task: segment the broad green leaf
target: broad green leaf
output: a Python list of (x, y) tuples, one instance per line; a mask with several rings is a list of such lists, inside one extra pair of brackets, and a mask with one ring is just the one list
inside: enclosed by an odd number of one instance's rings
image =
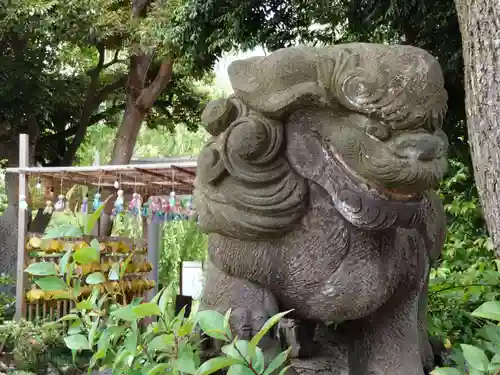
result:
[(75, 334), (77, 335), (71, 335), (64, 338), (65, 343), (68, 348), (72, 350), (83, 350), (90, 349), (89, 344), (86, 337), (80, 334)]
[(67, 314), (58, 320), (59, 322), (64, 321), (74, 320), (78, 320), (80, 319), (79, 315), (75, 314)]
[(175, 340), (174, 339), (174, 335), (172, 334), (162, 334), (162, 335), (154, 337), (149, 343), (147, 346), (149, 350), (154, 351), (166, 351), (172, 349)]
[(118, 281), (120, 280), (119, 269), (119, 263), (117, 262), (113, 264), (108, 274), (108, 280), (113, 281)]
[(495, 354), (488, 366), (488, 371), (490, 374), (494, 374), (498, 371), (500, 370), (500, 354)]
[(51, 239), (63, 237), (81, 237), (83, 234), (80, 228), (71, 224), (63, 224), (53, 228), (49, 229), (43, 237), (43, 239)]
[(459, 370), (455, 368), (450, 368), (447, 367), (443, 368), (437, 368), (431, 372), (431, 375), (463, 375), (463, 373), (459, 371)]
[(479, 348), (478, 347), (466, 344), (460, 344), (465, 359), (469, 366), (480, 371), (484, 372), (488, 372), (488, 367), (489, 361), (484, 351)]
[(475, 310), (472, 313), (473, 316), (498, 321), (500, 321), (500, 301), (489, 301), (484, 303)]
[(121, 266), (119, 273), (120, 278), (121, 280), (126, 272), (126, 270), (131, 261), (134, 254), (134, 252), (133, 252), (129, 254)]
[(135, 356), (135, 355), (137, 351), (138, 331), (133, 331), (128, 333), (124, 341), (124, 346), (129, 352)]
[(100, 318), (96, 318), (92, 323), (88, 335), (88, 340), (90, 347), (93, 347), (95, 343), (95, 341), (97, 337), (97, 330), (99, 326), (100, 322)]
[(260, 341), (279, 321), (282, 317), (288, 314), (294, 310), (289, 310), (284, 312), (279, 313), (268, 319), (261, 329), (259, 331), (251, 340), (249, 346), (249, 355), (252, 356), (256, 348)]
[(100, 252), (92, 247), (85, 247), (87, 248), (83, 248), (79, 249), (73, 253), (73, 259), (78, 263), (82, 265), (99, 262), (100, 260)]
[(494, 325), (496, 324), (487, 323), (476, 332), (483, 338), (490, 341), (495, 344), (500, 345), (500, 326)]
[(257, 347), (254, 351), (254, 355), (250, 358), (249, 347), (249, 342), (245, 340), (237, 340), (227, 345), (226, 345), (221, 349), (223, 353), (230, 357), (241, 360), (244, 359), (247, 361), (252, 363), (254, 370), (260, 373), (264, 367), (264, 357), (261, 349)]
[(195, 325), (196, 324), (192, 321), (187, 321), (179, 327), (176, 334), (179, 337), (183, 337), (188, 335), (192, 333)]
[(196, 372), (196, 363), (194, 359), (194, 355), (191, 351), (185, 350), (183, 350), (180, 354), (178, 358), (173, 362), (173, 366), (182, 373), (193, 374)]
[(86, 278), (86, 283), (91, 285), (100, 284), (106, 281), (105, 276), (100, 272), (96, 272), (89, 274)]
[(90, 246), (98, 251), (100, 251), (100, 245), (98, 240), (94, 238), (94, 239), (91, 240), (90, 245)]
[(148, 316), (157, 316), (161, 315), (161, 313), (160, 309), (157, 304), (151, 303), (145, 303), (135, 306), (131, 307), (134, 313), (138, 318), (142, 318)]
[(72, 254), (72, 249), (69, 249), (60, 260), (59, 265), (59, 273), (60, 275), (64, 275), (66, 272), (68, 263), (70, 258)]
[(263, 375), (270, 375), (284, 364), (288, 357), (290, 353), (292, 348), (290, 348), (282, 352), (277, 356), (275, 357), (266, 370)]
[(230, 334), (229, 329), (225, 329), (224, 324), (224, 316), (216, 311), (209, 310), (205, 310), (198, 313), (198, 323), (203, 332), (207, 335), (216, 339), (225, 341), (229, 341)]
[(244, 359), (248, 359), (248, 350), (249, 342), (244, 340), (236, 340), (236, 341), (226, 345), (222, 347), (221, 351), (229, 357), (235, 358), (240, 360)]
[(171, 367), (170, 365), (165, 363), (161, 363), (156, 365), (147, 372), (146, 375), (157, 375), (167, 373), (169, 372), (164, 371)]
[(235, 364), (230, 367), (227, 372), (227, 375), (255, 375), (255, 373), (249, 368), (245, 365), (239, 364)]
[(31, 275), (38, 276), (52, 276), (57, 275), (57, 270), (54, 263), (48, 262), (38, 262), (40, 263), (35, 263), (31, 264), (26, 268), (25, 272)]
[(81, 291), (81, 281), (80, 279), (76, 279), (74, 282), (74, 285), (72, 289), (73, 295), (73, 296), (76, 300), (80, 295)]
[(125, 364), (125, 366), (130, 366), (134, 358), (134, 357), (129, 351), (124, 348), (118, 353), (113, 364), (113, 370), (118, 369), (119, 369), (122, 364)]
[(205, 362), (199, 367), (195, 373), (195, 375), (208, 375), (218, 371), (224, 368), (226, 368), (236, 364), (243, 364), (243, 360), (238, 360), (234, 358), (222, 357), (217, 357), (209, 360)]
[(53, 276), (50, 276), (46, 277), (40, 278), (34, 281), (43, 291), (54, 291), (67, 290), (67, 286), (66, 284), (61, 278)]
[(172, 301), (173, 297), (173, 289), (174, 291), (173, 282), (166, 287), (161, 296), (158, 304), (163, 315), (165, 316), (167, 312), (169, 304)]
[(76, 307), (80, 310), (91, 310), (93, 307), (93, 305), (90, 299), (91, 298), (87, 298), (87, 299), (81, 301), (77, 303)]
[(82, 332), (82, 324), (81, 320), (77, 320), (73, 322), (68, 329), (67, 333), (70, 335), (74, 335), (78, 334)]
[(123, 320), (133, 322), (131, 321), (135, 321), (138, 319), (131, 306), (127, 306), (118, 309), (111, 312), (110, 315)]

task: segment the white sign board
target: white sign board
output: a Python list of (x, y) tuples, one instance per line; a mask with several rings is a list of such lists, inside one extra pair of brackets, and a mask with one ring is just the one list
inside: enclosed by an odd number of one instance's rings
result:
[(202, 293), (203, 285), (203, 271), (202, 262), (196, 261), (186, 261), (182, 262), (181, 287), (182, 285), (181, 295), (185, 296), (189, 296), (196, 300), (200, 298)]

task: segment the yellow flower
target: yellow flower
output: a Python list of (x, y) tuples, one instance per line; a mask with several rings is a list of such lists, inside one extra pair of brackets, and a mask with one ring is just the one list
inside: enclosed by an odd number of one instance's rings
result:
[(449, 339), (445, 339), (444, 341), (444, 345), (446, 349), (451, 349), (452, 345), (450, 340)]

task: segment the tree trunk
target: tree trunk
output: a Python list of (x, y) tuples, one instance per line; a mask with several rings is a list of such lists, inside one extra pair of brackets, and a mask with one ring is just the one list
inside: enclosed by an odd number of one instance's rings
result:
[(497, 256), (500, 256), (500, 116), (500, 2), (496, 0), (455, 0), (462, 37), (465, 74), (466, 108), (469, 141), (471, 148), (475, 180), (488, 229), (496, 248)]
[(122, 122), (118, 130), (116, 141), (114, 145), (111, 163), (116, 165), (127, 164), (130, 162), (140, 129), (146, 113), (135, 105), (135, 99), (130, 98), (127, 102)]

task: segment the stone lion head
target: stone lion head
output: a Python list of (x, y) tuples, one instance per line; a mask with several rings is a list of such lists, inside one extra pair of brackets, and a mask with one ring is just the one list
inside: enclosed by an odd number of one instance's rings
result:
[(447, 139), (441, 128), (446, 109), (447, 97), (439, 64), (430, 54), (418, 48), (398, 45), (346, 44), (326, 48), (298, 47), (279, 50), (265, 57), (257, 57), (235, 62), (227, 69), (235, 93), (228, 98), (210, 102), (201, 117), (212, 138), (199, 155), (197, 178), (195, 182), (195, 199), (202, 230), (242, 238), (254, 239), (278, 235), (290, 230), (299, 223), (308, 206), (308, 188), (310, 183), (317, 183), (327, 191), (336, 209), (352, 224), (371, 229), (415, 225), (419, 220), (419, 208), (427, 190), (435, 188), (446, 172)]

